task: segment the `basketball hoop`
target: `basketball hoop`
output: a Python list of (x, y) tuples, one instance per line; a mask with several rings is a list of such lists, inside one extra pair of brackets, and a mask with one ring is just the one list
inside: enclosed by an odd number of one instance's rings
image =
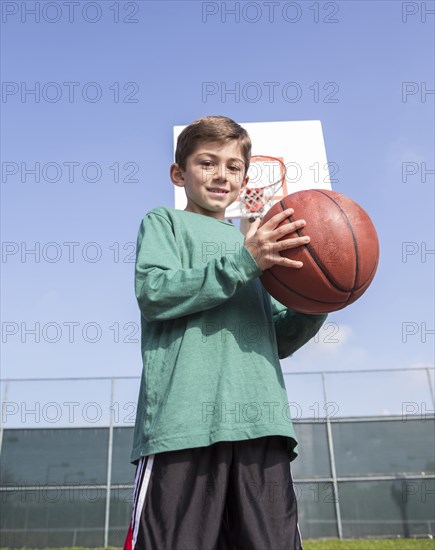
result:
[(269, 205), (275, 195), (285, 184), (286, 168), (281, 158), (259, 155), (251, 156), (250, 166), (249, 170), (257, 172), (251, 176), (247, 185), (241, 192), (239, 196), (243, 216), (248, 218), (250, 222), (254, 222), (255, 218), (263, 216), (265, 207)]

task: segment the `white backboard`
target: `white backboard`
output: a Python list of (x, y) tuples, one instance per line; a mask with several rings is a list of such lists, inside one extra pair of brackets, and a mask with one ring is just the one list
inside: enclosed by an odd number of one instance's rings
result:
[[(297, 191), (316, 188), (331, 189), (330, 174), (323, 136), (321, 122), (316, 120), (310, 121), (290, 121), (247, 123), (239, 123), (249, 133), (252, 143), (252, 156), (267, 156), (281, 159), (286, 168), (286, 175), (284, 183), (277, 192), (269, 207), (287, 195)], [(240, 206), (240, 201), (238, 200), (226, 209), (226, 218), (241, 218), (245, 217)], [(186, 205), (185, 189), (174, 186), (175, 200), (175, 208), (184, 209)], [(174, 145), (174, 155), (176, 147), (177, 138), (185, 126), (178, 125), (173, 127)], [(258, 177), (258, 165), (253, 165), (248, 173), (252, 180)]]

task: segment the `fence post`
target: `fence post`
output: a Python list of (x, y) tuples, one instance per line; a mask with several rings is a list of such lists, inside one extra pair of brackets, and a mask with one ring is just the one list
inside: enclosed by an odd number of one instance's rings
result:
[(343, 539), (341, 514), (339, 500), (338, 486), (336, 470), (334, 450), (331, 423), (329, 413), (326, 384), (326, 377), (324, 372), (322, 372), (322, 381), (324, 402), (325, 408), (324, 406), (326, 420), (327, 436), (328, 446), (331, 465), (331, 470), (333, 482), (334, 498), (337, 523), (337, 528), (339, 539)]
[(435, 408), (435, 389), (432, 385), (432, 381), (429, 367), (426, 368), (427, 379), (428, 377), (429, 390), (432, 402), (432, 406), (434, 410)]
[(4, 384), (3, 395), (1, 404), (0, 419), (0, 454), (1, 456), (3, 437), (3, 420), (7, 398), (8, 396), (9, 380), (6, 380)]
[(113, 415), (112, 415), (114, 403), (114, 391), (115, 379), (111, 377), (111, 392), (110, 396), (109, 419), (109, 437), (108, 441), (107, 482), (106, 500), (105, 515), (104, 538), (104, 548), (108, 547), (109, 530), (110, 516), (110, 507), (112, 472), (112, 463), (113, 441)]

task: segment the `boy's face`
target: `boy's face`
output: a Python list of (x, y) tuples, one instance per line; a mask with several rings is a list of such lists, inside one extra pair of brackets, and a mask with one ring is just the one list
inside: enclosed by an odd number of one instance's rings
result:
[(186, 188), (187, 204), (185, 210), (217, 218), (224, 219), (226, 208), (235, 201), (241, 189), (246, 185), (248, 178), (245, 174), (245, 166), (239, 145), (236, 139), (223, 144), (213, 141), (204, 142), (186, 159), (186, 170), (184, 171), (176, 164), (171, 165), (171, 179), (175, 185)]

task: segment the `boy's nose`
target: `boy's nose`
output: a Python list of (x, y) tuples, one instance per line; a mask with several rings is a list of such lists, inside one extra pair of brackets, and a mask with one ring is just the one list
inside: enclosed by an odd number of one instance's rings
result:
[(221, 180), (226, 181), (227, 177), (227, 170), (225, 164), (220, 164), (222, 165), (218, 165), (217, 172), (216, 176)]

